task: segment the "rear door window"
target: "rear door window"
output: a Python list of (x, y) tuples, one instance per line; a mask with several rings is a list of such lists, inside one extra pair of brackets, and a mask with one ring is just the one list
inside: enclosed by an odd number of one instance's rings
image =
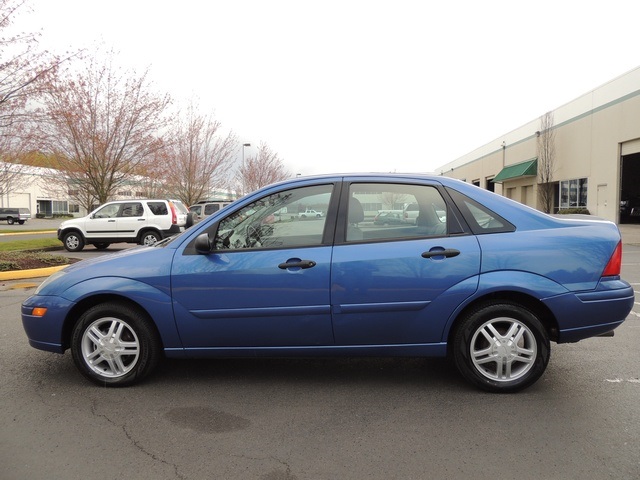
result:
[[(447, 206), (442, 196), (436, 187), (425, 185), (401, 184), (392, 183), (386, 184), (362, 183), (354, 184), (349, 189), (346, 235), (346, 241), (351, 242), (404, 239), (443, 236), (447, 235)], [(403, 212), (402, 216), (395, 214), (400, 221), (380, 221), (380, 214), (384, 217), (385, 213)]]

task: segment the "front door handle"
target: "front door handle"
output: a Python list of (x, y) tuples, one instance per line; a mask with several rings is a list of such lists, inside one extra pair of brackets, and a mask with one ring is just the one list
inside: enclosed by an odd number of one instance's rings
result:
[(311, 268), (316, 266), (316, 262), (311, 260), (292, 260), (285, 262), (278, 265), (279, 269), (299, 268), (304, 269)]
[(460, 254), (460, 251), (456, 249), (445, 249), (441, 250), (431, 250), (427, 252), (424, 252), (420, 255), (424, 258), (441, 257), (449, 258), (457, 256)]

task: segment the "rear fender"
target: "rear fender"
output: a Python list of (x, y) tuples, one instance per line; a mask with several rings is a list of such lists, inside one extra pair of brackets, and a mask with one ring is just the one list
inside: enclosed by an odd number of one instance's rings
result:
[(477, 280), (478, 284), (477, 290), (465, 300), (449, 315), (448, 320), (442, 332), (442, 341), (446, 341), (453, 326), (460, 315), (469, 305), (485, 297), (489, 297), (492, 295), (506, 292), (526, 295), (536, 300), (542, 301), (546, 298), (552, 297), (564, 294), (568, 292), (566, 288), (559, 284), (545, 277), (526, 272), (514, 271), (497, 271), (479, 275)]

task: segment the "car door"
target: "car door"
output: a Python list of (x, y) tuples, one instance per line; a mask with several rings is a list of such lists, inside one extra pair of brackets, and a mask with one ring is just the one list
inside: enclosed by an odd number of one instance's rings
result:
[[(189, 349), (230, 348), (299, 346), (303, 347), (333, 344), (333, 335), (331, 321), (329, 287), (333, 228), (336, 222), (324, 217), (300, 222), (296, 213), (310, 206), (328, 210), (335, 186), (331, 183), (272, 192), (231, 212), (225, 217), (209, 225), (203, 225), (183, 251), (176, 253), (172, 268), (172, 293), (177, 324), (184, 346)], [(212, 248), (204, 255), (195, 249), (195, 237), (205, 235)]]
[(97, 210), (86, 219), (85, 228), (87, 239), (113, 238), (117, 238), (117, 219), (121, 205), (120, 203), (114, 203), (110, 204), (106, 204)]
[(117, 218), (117, 237), (123, 239), (127, 239), (136, 238), (139, 230), (147, 221), (147, 215), (143, 206), (142, 202), (137, 202), (132, 202), (123, 203), (119, 214)]
[[(480, 266), (480, 249), (475, 236), (466, 233), (446, 200), (446, 195), (434, 184), (370, 183), (365, 181), (343, 187), (340, 218), (333, 255), (331, 284), (334, 333), (337, 345), (384, 345), (438, 343), (441, 339), (444, 326), (454, 309), (477, 289), (477, 278)], [(378, 210), (404, 210), (407, 205), (417, 205), (418, 211), (414, 223), (405, 223), (389, 226), (376, 225), (372, 220)]]

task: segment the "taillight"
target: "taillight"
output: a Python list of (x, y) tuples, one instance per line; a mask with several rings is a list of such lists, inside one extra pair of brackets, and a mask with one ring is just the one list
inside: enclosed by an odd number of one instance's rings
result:
[(177, 212), (175, 207), (173, 203), (171, 202), (169, 202), (170, 210), (171, 208), (172, 218), (172, 224), (177, 224)]
[(619, 276), (621, 271), (622, 255), (622, 242), (620, 241), (616, 247), (609, 261), (602, 274), (602, 276)]

